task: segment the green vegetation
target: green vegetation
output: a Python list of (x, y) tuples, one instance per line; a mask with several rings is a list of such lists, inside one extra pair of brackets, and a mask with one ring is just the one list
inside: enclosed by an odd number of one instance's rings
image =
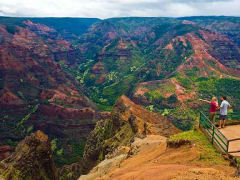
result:
[(196, 121), (199, 117), (199, 115), (198, 110), (196, 110), (188, 108), (183, 109), (179, 106), (174, 109), (170, 110), (168, 115), (172, 120), (173, 118), (173, 124), (180, 129), (185, 131), (193, 128), (196, 122)]
[(59, 167), (61, 167), (64, 165), (69, 165), (73, 163), (77, 162), (81, 160), (83, 156), (85, 144), (86, 142), (86, 138), (83, 138), (83, 137), (79, 139), (78, 143), (71, 141), (70, 140), (67, 146), (63, 146), (62, 141), (63, 140), (59, 139), (56, 138), (51, 141), (51, 148), (53, 152), (54, 156), (54, 160), (55, 164)]
[(128, 92), (131, 88), (136, 82), (136, 80), (134, 76), (130, 75), (124, 78), (127, 78), (123, 80), (118, 83), (115, 83), (109, 86), (103, 88), (102, 93), (103, 98), (108, 100), (108, 104), (105, 105), (113, 105), (115, 102), (121, 95), (125, 94), (129, 93)]
[(181, 24), (177, 25), (173, 28), (177, 31), (176, 36), (181, 36), (186, 34), (190, 32), (198, 32), (199, 28), (199, 27), (191, 25), (192, 24)]
[(97, 104), (97, 106), (100, 110), (107, 111), (111, 112), (113, 110), (113, 106), (108, 106), (101, 104)]
[(188, 90), (192, 89), (192, 84), (193, 82), (187, 77), (183, 75), (178, 74), (176, 77), (177, 81), (185, 88)]
[(15, 133), (16, 133), (21, 136), (24, 137), (28, 134), (32, 132), (33, 128), (33, 125), (31, 125), (27, 128), (26, 129), (26, 124), (28, 120), (31, 116), (33, 114), (38, 110), (39, 105), (35, 105), (29, 113), (16, 124), (16, 126)]
[[(113, 106), (115, 102), (121, 95), (126, 94), (131, 94), (134, 87), (137, 82), (141, 81), (137, 78), (137, 74), (144, 65), (144, 59), (140, 51), (136, 50), (132, 45), (125, 41), (125, 45), (129, 48), (123, 52), (122, 58), (115, 55), (119, 53), (117, 47), (120, 39), (115, 40), (106, 47), (105, 52), (107, 54), (103, 62), (98, 62), (94, 61), (89, 59), (75, 67), (71, 67), (67, 65), (63, 62), (59, 62), (62, 68), (73, 76), (81, 83), (85, 85), (88, 89), (87, 93), (88, 97), (96, 103), (101, 110), (109, 110)], [(105, 68), (101, 72), (95, 73), (93, 71), (93, 67), (98, 63), (101, 67)], [(103, 82), (99, 83), (100, 77), (104, 77)]]
[(212, 165), (218, 165), (223, 164), (223, 159), (221, 153), (218, 152), (212, 145), (206, 137), (201, 131), (195, 130), (190, 130), (192, 131), (187, 131), (173, 136), (169, 138), (168, 142), (178, 142), (183, 140), (188, 141), (189, 141), (193, 144), (194, 144), (200, 149), (200, 153), (201, 153), (199, 158), (198, 161), (203, 161), (207, 162)]
[(12, 147), (16, 147), (18, 143), (13, 141), (10, 139), (8, 139), (7, 142), (8, 145)]
[(51, 142), (51, 149), (54, 153), (57, 147), (57, 139), (53, 139)]
[[(148, 81), (162, 79), (168, 78), (171, 76), (175, 75), (175, 72), (179, 66), (187, 60), (193, 53), (192, 47), (190, 43), (187, 41), (184, 45), (182, 41), (176, 41), (172, 43), (174, 50), (170, 51), (168, 49), (164, 49), (158, 50), (158, 54), (152, 55), (154, 57), (151, 57), (151, 53), (146, 57), (147, 59), (152, 58), (156, 59), (155, 61), (151, 61), (148, 65), (148, 69), (145, 73), (145, 76), (144, 81)], [(160, 72), (156, 72), (158, 71), (156, 67), (160, 67)]]
[(162, 28), (158, 28), (163, 30), (167, 28), (163, 28), (164, 27), (168, 27), (171, 22), (175, 22), (177, 21), (171, 18), (157, 17), (125, 17), (123, 18), (115, 18), (107, 19), (108, 22), (112, 23), (117, 26), (116, 27), (120, 29), (120, 28), (125, 30), (127, 32), (131, 32), (135, 30), (136, 28), (141, 27), (148, 27), (157, 26), (161, 26)]
[[(201, 98), (206, 99), (211, 99), (215, 95), (218, 99), (219, 103), (221, 102), (220, 99), (221, 96), (227, 96), (228, 100), (232, 106), (232, 114), (230, 111), (229, 116), (228, 115), (229, 120), (233, 120), (240, 119), (240, 115), (239, 111), (240, 109), (238, 105), (240, 101), (239, 86), (240, 88), (240, 80), (229, 78), (224, 78), (220, 79), (212, 77), (203, 77), (205, 78), (201, 78), (197, 79), (196, 83), (198, 86), (198, 92)], [(208, 111), (208, 105), (204, 105), (200, 110), (204, 111)]]
[[(228, 100), (233, 107), (233, 111), (234, 113), (229, 112), (229, 119), (238, 119), (240, 118), (240, 114), (236, 112), (240, 111), (239, 110), (238, 103), (240, 100), (239, 89), (240, 85), (240, 81), (236, 79), (230, 78), (222, 78), (222, 79), (215, 77), (197, 77), (195, 74), (196, 71), (188, 71), (187, 74), (189, 76), (183, 76), (177, 75), (176, 79), (187, 89), (192, 89), (194, 84), (194, 86), (198, 94), (199, 98), (207, 99), (210, 100), (215, 95), (218, 99), (220, 104), (220, 97), (224, 95), (227, 96)], [(170, 110), (168, 116), (172, 117), (174, 119), (178, 119), (177, 121), (173, 120), (174, 125), (183, 130), (188, 130), (192, 128), (199, 115), (198, 114), (199, 111), (203, 111), (207, 112), (209, 108), (209, 104), (205, 104), (198, 109), (191, 108), (193, 109), (186, 108), (183, 112), (183, 110), (178, 108), (178, 107)], [(197, 100), (192, 100), (195, 101)]]
[(161, 103), (161, 102), (164, 98), (162, 94), (157, 90), (153, 91), (149, 91), (144, 94), (147, 98), (150, 103), (158, 104)]
[(7, 144), (14, 147), (17, 145), (18, 141), (22, 139), (26, 136), (30, 134), (34, 131), (34, 126), (30, 120), (32, 116), (36, 114), (38, 109), (39, 104), (35, 105), (30, 105), (24, 108), (24, 111), (26, 112), (18, 113), (12, 113), (14, 112), (10, 110), (12, 109), (7, 109), (4, 111), (2, 111), (2, 113), (0, 116), (1, 121), (0, 122), (0, 129), (1, 133), (5, 135), (6, 137), (3, 141), (2, 143)]
[(198, 85), (198, 91), (201, 97), (204, 98), (210, 99), (211, 98), (214, 96), (218, 97), (218, 98), (220, 102), (220, 97), (223, 96), (223, 95), (228, 97), (228, 101), (232, 104), (234, 111), (238, 109), (238, 107), (237, 105), (240, 100), (239, 88), (240, 86), (240, 80), (228, 78), (222, 78), (222, 79), (211, 77), (201, 77), (196, 80), (196, 84)]
[[(120, 146), (126, 146), (130, 141), (136, 132), (133, 132), (133, 130), (130, 123), (129, 123), (124, 120), (119, 116), (119, 112), (115, 112), (117, 113), (113, 116), (113, 118), (105, 120), (106, 121), (99, 121), (96, 125), (94, 131), (92, 131), (89, 137), (85, 148), (85, 152), (92, 153), (93, 150), (93, 152), (92, 156), (96, 157), (96, 160), (100, 161), (104, 159), (106, 154), (113, 149)], [(121, 126), (117, 125), (121, 123)]]

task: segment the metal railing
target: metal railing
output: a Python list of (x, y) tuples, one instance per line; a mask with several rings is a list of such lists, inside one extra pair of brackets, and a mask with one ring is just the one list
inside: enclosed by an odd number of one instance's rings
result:
[(204, 113), (200, 112), (200, 120), (199, 125), (210, 138), (211, 139), (211, 143), (214, 144), (218, 145), (224, 152), (228, 153), (229, 147), (229, 143), (228, 139), (224, 136), (214, 124), (208, 119)]
[[(233, 142), (240, 141), (240, 138), (236, 138), (236, 139), (231, 139), (227, 141), (229, 142), (229, 144)], [(239, 150), (231, 151), (230, 152), (228, 151), (228, 153), (231, 153), (232, 154), (232, 153), (240, 153), (240, 149)], [(239, 147), (240, 148), (240, 147)]]
[[(235, 120), (239, 121), (240, 124), (240, 112), (228, 112), (227, 119), (228, 117), (228, 120), (232, 121), (230, 120)], [(220, 113), (219, 110), (216, 114), (216, 119), (217, 121), (220, 117)], [(202, 111), (203, 114), (207, 114), (210, 112), (206, 111)]]
[(223, 152), (228, 153), (238, 153), (240, 152), (240, 148), (239, 150), (232, 151), (229, 151), (229, 147), (230, 143), (238, 141), (240, 141), (240, 138), (232, 139), (227, 139), (224, 135), (215, 125), (215, 124), (210, 121), (206, 115), (202, 112), (200, 112), (200, 118), (199, 125), (200, 127), (210, 139), (212, 144), (215, 145), (217, 145)]

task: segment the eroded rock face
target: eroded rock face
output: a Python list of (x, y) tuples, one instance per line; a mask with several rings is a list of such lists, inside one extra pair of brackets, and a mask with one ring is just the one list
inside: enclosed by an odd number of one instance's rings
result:
[(18, 141), (23, 139), (26, 134), (21, 135), (16, 132), (16, 127), (19, 122), (30, 113), (33, 108), (38, 105), (37, 111), (31, 115), (24, 124), (25, 128), (32, 126), (34, 131), (40, 130), (54, 138), (64, 137), (64, 141), (68, 141), (71, 137), (73, 132), (78, 135), (74, 140), (79, 143), (79, 136), (86, 137), (90, 131), (94, 128), (94, 125), (97, 120), (97, 107), (85, 95), (85, 91), (83, 86), (69, 74), (63, 71), (60, 61), (65, 64), (71, 65), (78, 61), (83, 60), (80, 51), (72, 49), (69, 42), (63, 39), (57, 31), (44, 25), (34, 23), (30, 21), (26, 21), (22, 27), (13, 25), (16, 30), (15, 32), (9, 33), (6, 25), (0, 25), (0, 119), (4, 119), (4, 124), (0, 126), (0, 140), (5, 143), (9, 139)]
[[(147, 110), (142, 107), (137, 105), (125, 96), (123, 96), (117, 101), (113, 114), (116, 117), (118, 116), (120, 120), (129, 123), (134, 134), (136, 134), (140, 136), (151, 135), (156, 135), (156, 134), (168, 137), (180, 131), (174, 127), (165, 117), (156, 113), (153, 113)], [(115, 118), (115, 122), (113, 121), (115, 125), (117, 118)]]
[(15, 151), (12, 155), (0, 163), (0, 179), (9, 180), (16, 179), (21, 180), (25, 180), (29, 179), (34, 180), (56, 180), (58, 179), (57, 175), (57, 171), (53, 161), (51, 147), (50, 142), (47, 135), (38, 130), (37, 132), (26, 137), (24, 141), (20, 142)]
[[(232, 41), (226, 36), (216, 33), (211, 33), (203, 30), (199, 30), (200, 35), (201, 34), (202, 38), (198, 37), (195, 33), (188, 33), (183, 36), (177, 36), (176, 38), (172, 39), (170, 43), (164, 48), (168, 53), (176, 51), (176, 45), (174, 48), (174, 44), (178, 45), (181, 43), (185, 47), (187, 47), (187, 43), (191, 43), (190, 44), (194, 53), (186, 59), (186, 61), (177, 68), (178, 71), (182, 71), (187, 69), (191, 69), (195, 67), (201, 69), (205, 69), (205, 71), (201, 71), (200, 75), (205, 76), (209, 75), (213, 72), (219, 75), (229, 72), (233, 75), (239, 75), (239, 71), (235, 70), (238, 68), (235, 66), (230, 66), (232, 63), (232, 59), (236, 59), (236, 61), (239, 61), (239, 57), (238, 52), (239, 47)], [(221, 46), (221, 50), (217, 49)], [(228, 54), (232, 53), (231, 56)], [(185, 54), (183, 52), (182, 56)]]
[(88, 139), (85, 149), (84, 155), (84, 159), (86, 159), (93, 164), (100, 160), (100, 161), (104, 159), (105, 155), (114, 151), (117, 147), (122, 146), (128, 146), (135, 137), (143, 138), (147, 135), (161, 135), (167, 137), (176, 133), (181, 132), (176, 128), (164, 117), (158, 114), (150, 112), (139, 106), (135, 104), (129, 99), (125, 96), (120, 97), (115, 105), (111, 118), (107, 119), (108, 120), (98, 122), (95, 128), (91, 133)]
[(98, 121), (94, 130), (90, 134), (87, 141), (84, 152), (83, 160), (70, 166), (63, 167), (60, 171), (60, 175), (65, 178), (71, 180), (82, 175), (86, 174), (96, 165), (101, 161), (105, 159), (105, 156), (110, 157), (120, 155), (114, 153), (117, 149), (119, 152), (126, 151), (130, 151), (131, 142), (132, 143), (136, 137), (140, 138), (144, 138), (148, 135), (159, 135), (167, 137), (181, 131), (176, 128), (164, 117), (158, 114), (150, 112), (139, 106), (135, 104), (129, 99), (125, 96), (123, 96), (118, 99), (110, 116), (108, 114), (108, 118), (104, 120)]
[[(101, 152), (103, 156), (118, 146), (127, 145), (133, 137), (144, 137), (147, 135), (160, 135), (168, 137), (180, 131), (171, 124), (165, 117), (155, 113), (150, 112), (140, 106), (136, 105), (129, 99), (125, 96), (121, 96), (116, 103), (111, 118), (105, 121), (101, 121), (96, 124), (95, 130), (91, 132), (85, 150), (84, 157), (94, 157), (94, 153), (98, 154)], [(95, 156), (96, 159), (100, 158)]]

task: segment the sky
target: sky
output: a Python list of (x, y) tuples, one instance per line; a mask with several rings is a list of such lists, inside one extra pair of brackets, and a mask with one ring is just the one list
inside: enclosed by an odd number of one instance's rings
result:
[(0, 0), (0, 16), (32, 17), (94, 17), (103, 19), (107, 18), (116, 17), (127, 17), (131, 16), (148, 17), (172, 17), (195, 16), (200, 16), (215, 15), (236, 16), (240, 16), (240, 0)]

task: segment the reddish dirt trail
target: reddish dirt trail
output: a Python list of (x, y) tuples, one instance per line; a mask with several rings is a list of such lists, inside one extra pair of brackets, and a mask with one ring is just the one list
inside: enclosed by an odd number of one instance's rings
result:
[(180, 148), (176, 149), (166, 149), (166, 143), (161, 144), (151, 145), (146, 145), (140, 149), (138, 154), (122, 162), (119, 167), (113, 169), (101, 177), (97, 178), (97, 180), (189, 180), (196, 179), (200, 180), (213, 179), (224, 180), (231, 179), (235, 179), (230, 176), (234, 174), (234, 168), (229, 167), (226, 165), (219, 166), (215, 166), (207, 165), (206, 163), (198, 162), (199, 156), (200, 154), (198, 148), (194, 146), (184, 146)]
[(147, 179), (156, 180), (163, 180), (172, 179), (175, 175), (176, 177), (176, 172), (181, 171), (185, 171), (189, 169), (189, 167), (181, 165), (175, 165), (168, 164), (164, 165), (150, 165), (152, 166), (147, 165), (133, 169), (130, 169), (127, 173), (125, 172), (121, 174), (113, 175), (115, 176), (110, 177), (110, 179), (119, 180), (131, 180), (136, 179), (143, 180)]

